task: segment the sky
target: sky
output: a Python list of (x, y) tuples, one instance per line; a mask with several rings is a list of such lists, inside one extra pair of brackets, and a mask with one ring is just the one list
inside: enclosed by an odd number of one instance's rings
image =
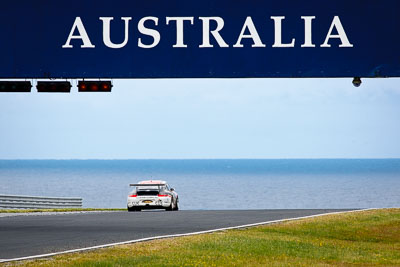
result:
[(357, 88), (352, 85), (352, 79), (184, 79), (114, 80), (113, 93), (78, 93), (75, 86), (70, 94), (55, 94), (37, 93), (34, 87), (31, 93), (1, 93), (0, 98), (0, 159), (194, 159), (291, 158), (400, 158), (400, 79), (363, 79), (363, 84)]

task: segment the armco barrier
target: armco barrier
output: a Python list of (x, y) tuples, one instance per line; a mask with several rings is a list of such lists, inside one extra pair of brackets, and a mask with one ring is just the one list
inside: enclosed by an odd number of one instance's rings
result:
[(82, 198), (77, 198), (55, 197), (46, 197), (26, 196), (4, 195), (0, 195), (0, 208), (13, 209), (17, 208), (20, 209), (27, 209), (60, 208), (82, 208)]

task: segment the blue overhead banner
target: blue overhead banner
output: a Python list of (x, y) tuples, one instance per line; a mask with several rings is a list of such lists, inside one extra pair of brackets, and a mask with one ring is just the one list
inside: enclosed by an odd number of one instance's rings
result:
[(203, 0), (199, 1), (177, 0), (95, 0), (15, 0), (3, 1), (0, 11), (0, 78), (223, 78), (246, 77), (400, 77), (400, 0), (336, 0), (332, 1), (312, 0)]

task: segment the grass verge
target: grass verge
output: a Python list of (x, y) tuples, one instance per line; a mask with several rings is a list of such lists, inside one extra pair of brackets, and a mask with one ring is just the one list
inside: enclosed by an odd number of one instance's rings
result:
[(382, 209), (325, 216), (239, 230), (232, 230), (188, 237), (174, 238), (114, 247), (87, 252), (64, 255), (38, 260), (13, 263), (6, 265), (31, 266), (354, 266), (400, 266), (400, 209)]
[(68, 208), (66, 209), (0, 209), (0, 213), (27, 213), (46, 212), (70, 212), (89, 211), (126, 211), (126, 209), (105, 209), (85, 208)]

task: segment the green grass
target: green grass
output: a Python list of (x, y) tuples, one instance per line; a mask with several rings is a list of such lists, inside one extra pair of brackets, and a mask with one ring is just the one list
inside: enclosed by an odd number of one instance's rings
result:
[(19, 266), (161, 266), (381, 266), (400, 266), (400, 209), (383, 209), (325, 216), (239, 230), (234, 230), (194, 236), (159, 240), (115, 247), (87, 252), (56, 256), (51, 258), (13, 263)]
[(45, 212), (69, 212), (88, 211), (126, 211), (126, 209), (104, 209), (84, 208), (68, 208), (66, 209), (0, 209), (0, 213), (26, 213)]

